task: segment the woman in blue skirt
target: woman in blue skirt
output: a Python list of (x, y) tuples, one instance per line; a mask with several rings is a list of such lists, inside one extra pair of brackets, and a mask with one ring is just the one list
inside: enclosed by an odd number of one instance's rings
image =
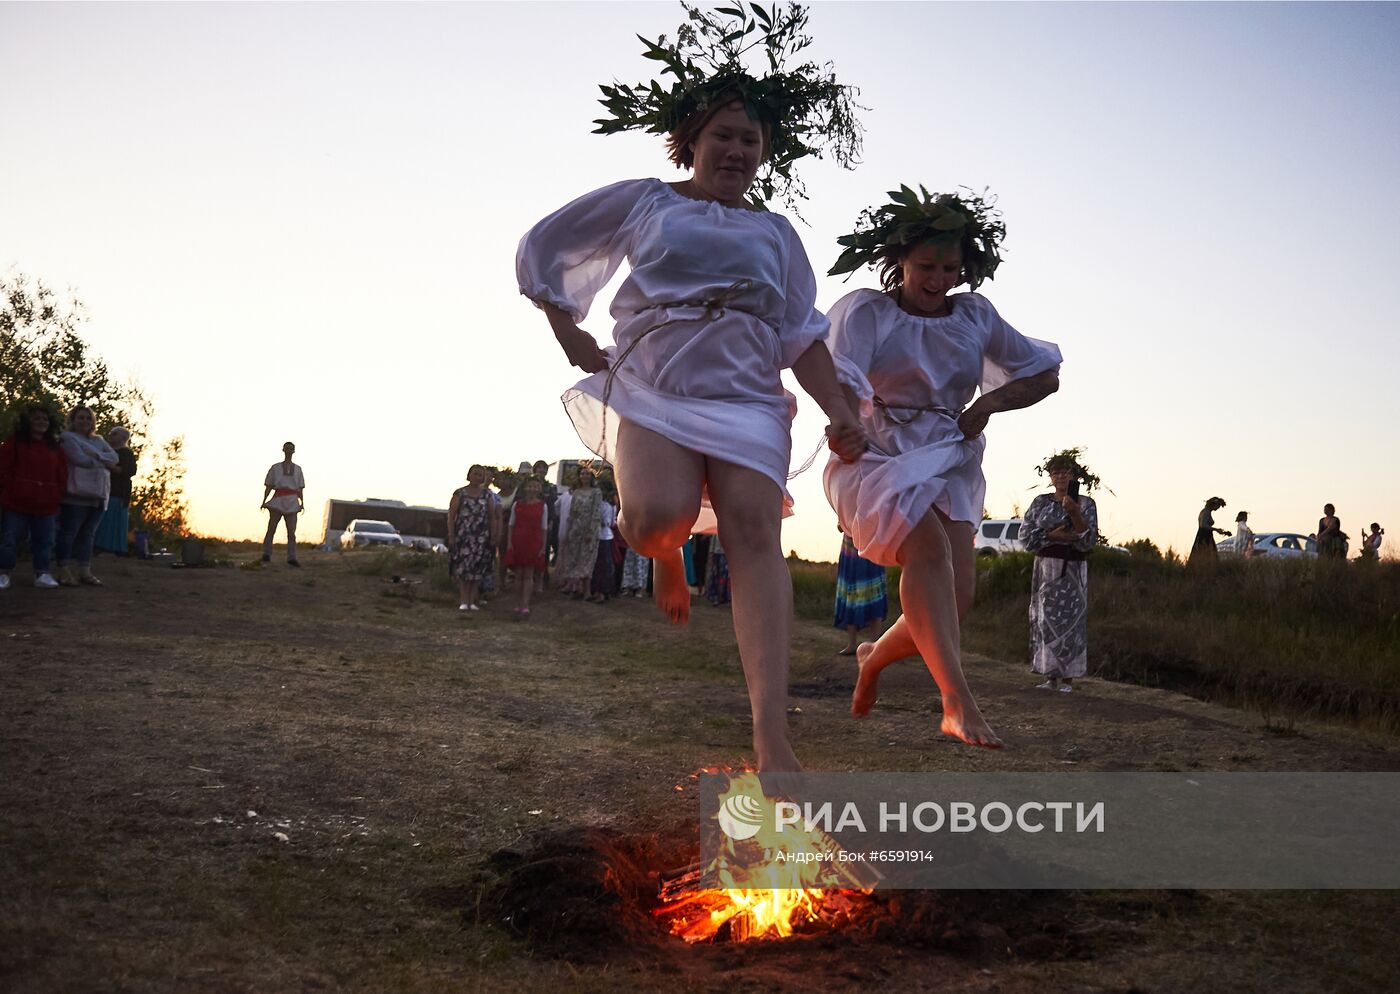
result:
[(884, 567), (859, 556), (851, 539), (844, 534), (839, 560), (836, 587), (834, 627), (845, 630), (848, 638), (846, 646), (838, 651), (838, 655), (855, 655), (858, 643), (858, 633), (868, 626), (874, 628), (874, 638), (879, 636), (879, 627), (886, 618), (888, 610), (886, 577)]

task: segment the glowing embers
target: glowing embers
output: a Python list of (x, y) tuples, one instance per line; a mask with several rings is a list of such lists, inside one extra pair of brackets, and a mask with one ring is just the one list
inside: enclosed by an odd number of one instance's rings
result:
[(840, 846), (822, 830), (804, 831), (802, 825), (778, 825), (775, 800), (765, 796), (756, 773), (733, 774), (721, 795), (714, 823), (702, 826), (702, 837), (711, 834), (719, 850), (714, 858), (693, 864), (661, 881), (659, 906), (653, 912), (669, 931), (689, 943), (787, 938), (795, 934), (843, 927), (861, 916), (871, 906), (869, 895), (879, 876), (868, 866), (846, 860)]

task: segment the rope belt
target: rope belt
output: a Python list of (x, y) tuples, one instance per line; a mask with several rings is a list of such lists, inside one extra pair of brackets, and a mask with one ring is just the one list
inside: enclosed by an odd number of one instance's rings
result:
[[(893, 405), (889, 404), (877, 395), (872, 398), (873, 405), (880, 409), (885, 418), (895, 425), (906, 425), (912, 423), (921, 413), (932, 413), (946, 417), (956, 421), (963, 412), (961, 408), (956, 410), (937, 405)], [(913, 415), (902, 420), (890, 412), (895, 411), (915, 411)]]
[(603, 388), (601, 402), (603, 406), (601, 427), (602, 443), (605, 451), (603, 458), (607, 461), (607, 417), (614, 380), (619, 370), (642, 340), (657, 331), (670, 326), (687, 323), (713, 322), (724, 316), (726, 310), (741, 296), (755, 287), (754, 280), (742, 277), (710, 297), (654, 304), (642, 310), (661, 310), (683, 308), (701, 308), (704, 312), (697, 317), (678, 317), (662, 321), (643, 330), (609, 365)]

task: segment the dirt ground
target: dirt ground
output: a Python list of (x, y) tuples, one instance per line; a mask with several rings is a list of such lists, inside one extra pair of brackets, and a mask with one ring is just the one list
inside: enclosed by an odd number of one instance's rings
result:
[[(894, 909), (897, 919), (942, 923), (920, 934), (885, 928), (756, 944), (687, 947), (670, 937), (559, 936), (569, 922), (526, 934), (501, 910), (500, 877), (544, 838), (602, 838), (656, 858), (695, 827), (694, 770), (748, 759), (747, 703), (727, 612), (697, 601), (689, 629), (668, 628), (649, 602), (624, 600), (597, 607), (546, 595), (528, 623), (513, 622), (504, 602), (467, 616), (422, 572), (396, 583), (369, 553), (304, 555), (304, 569), (257, 565), (246, 547), (218, 568), (184, 569), (157, 562), (98, 560), (104, 589), (34, 591), (22, 569), (0, 600), (0, 778), (0, 989), (19, 992), (550, 991), (880, 991), (1325, 992), (1400, 990), (1400, 952), (1391, 934), (1400, 900), (1389, 892), (1097, 892), (931, 896)], [(792, 722), (796, 750), (810, 769), (907, 771), (1400, 770), (1398, 744), (1339, 727), (1304, 727), (1279, 735), (1253, 715), (1146, 688), (1088, 680), (1072, 695), (1038, 693), (1021, 663), (971, 657), (968, 676), (1006, 749), (977, 751), (938, 737), (932, 681), (916, 662), (889, 670), (874, 716), (856, 723), (847, 714), (854, 670), (830, 627), (799, 621), (793, 643)]]

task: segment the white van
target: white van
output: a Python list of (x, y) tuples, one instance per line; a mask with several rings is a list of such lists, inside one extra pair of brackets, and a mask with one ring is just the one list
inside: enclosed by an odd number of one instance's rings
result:
[(977, 556), (994, 556), (1010, 552), (1025, 552), (1025, 547), (1019, 536), (1022, 518), (1011, 519), (989, 519), (981, 521), (975, 534), (974, 546)]

